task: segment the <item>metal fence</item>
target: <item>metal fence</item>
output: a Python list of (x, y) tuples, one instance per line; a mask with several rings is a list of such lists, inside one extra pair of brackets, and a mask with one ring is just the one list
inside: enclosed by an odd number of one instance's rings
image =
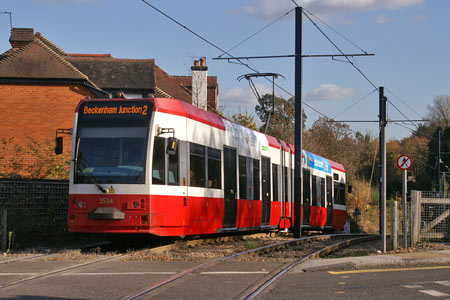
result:
[(0, 178), (0, 208), (6, 208), (8, 213), (7, 224), (7, 228), (9, 232), (15, 232), (16, 241), (23, 245), (25, 241), (38, 239), (46, 235), (54, 236), (67, 231), (66, 223), (67, 217), (68, 193), (69, 185), (67, 180), (47, 180), (25, 179), (10, 179)]
[(413, 243), (424, 241), (448, 241), (450, 238), (450, 194), (446, 193), (418, 191), (411, 191), (411, 195), (412, 231), (412, 235)]

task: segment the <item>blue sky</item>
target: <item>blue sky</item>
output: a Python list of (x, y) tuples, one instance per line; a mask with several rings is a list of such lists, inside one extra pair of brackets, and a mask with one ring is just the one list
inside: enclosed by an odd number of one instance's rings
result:
[[(12, 12), (13, 27), (32, 27), (68, 53), (109, 53), (118, 58), (154, 58), (157, 65), (172, 75), (189, 75), (194, 58), (207, 57), (208, 75), (218, 76), (219, 85), (219, 103), (229, 112), (244, 111), (253, 112), (257, 102), (245, 80), (237, 81), (237, 76), (254, 72), (244, 66), (212, 59), (223, 53), (160, 14), (140, 0), (1, 0), (0, 11)], [(427, 113), (427, 107), (437, 95), (450, 95), (450, 17), (450, 0), (296, 0), (298, 4), (303, 6), (367, 52), (376, 56), (355, 58), (355, 63), (375, 86), (384, 86), (389, 100), (388, 117), (394, 120), (404, 119), (397, 109), (410, 119), (419, 119)], [(294, 8), (292, 0), (239, 0), (218, 1), (196, 0), (147, 0), (152, 4), (222, 49), (229, 49)], [(358, 73), (350, 64), (325, 58), (305, 58), (304, 63), (304, 101), (326, 116), (342, 120), (378, 120), (378, 95), (371, 84)], [(294, 53), (294, 13), (292, 12), (230, 52), (236, 56), (282, 55)], [(281, 74), (287, 79), (277, 79), (277, 83), (293, 95), (294, 89), (294, 60), (290, 58), (250, 60), (250, 65), (259, 72), (272, 72)], [(309, 21), (304, 20), (303, 54), (334, 54), (338, 52)], [(0, 13), (0, 53), (9, 49), (10, 24), (8, 15)], [(318, 23), (330, 38), (346, 53), (362, 53), (359, 49), (322, 24)], [(412, 131), (391, 123), (387, 129), (388, 138), (402, 139)], [(350, 123), (353, 130), (378, 134), (376, 123)], [(263, 79), (255, 81), (261, 93), (271, 92), (271, 85)], [(319, 116), (315, 111), (305, 107), (309, 126)], [(275, 93), (286, 98), (291, 96), (276, 87)]]

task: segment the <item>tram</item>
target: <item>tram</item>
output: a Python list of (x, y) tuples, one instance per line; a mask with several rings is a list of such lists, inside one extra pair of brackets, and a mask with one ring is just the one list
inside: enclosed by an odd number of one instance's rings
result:
[[(212, 234), (243, 231), (259, 231), (273, 229), (289, 229), (292, 225), (294, 185), (294, 146), (276, 138), (244, 127), (219, 116), (179, 100), (163, 98), (129, 99), (81, 100), (76, 109), (72, 134), (72, 148), (68, 211), (68, 227), (70, 232), (145, 234), (168, 237)], [(343, 229), (346, 219), (345, 193), (346, 189), (346, 172), (341, 164), (302, 150), (304, 203), (302, 209), (302, 228), (325, 230)]]

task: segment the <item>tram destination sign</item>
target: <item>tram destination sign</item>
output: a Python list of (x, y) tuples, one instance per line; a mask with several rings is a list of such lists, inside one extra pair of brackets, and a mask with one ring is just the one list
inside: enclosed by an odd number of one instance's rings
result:
[(153, 108), (153, 102), (146, 100), (132, 100), (114, 101), (116, 100), (108, 101), (97, 101), (88, 101), (82, 102), (78, 111), (80, 122), (92, 122), (102, 120), (108, 120), (114, 123), (117, 122), (126, 121), (143, 122), (148, 121), (152, 114)]

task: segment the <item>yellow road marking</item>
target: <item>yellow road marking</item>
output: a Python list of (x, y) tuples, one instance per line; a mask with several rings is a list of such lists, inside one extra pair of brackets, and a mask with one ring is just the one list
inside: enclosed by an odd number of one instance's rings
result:
[(338, 291), (333, 293), (340, 294), (345, 294), (345, 292), (343, 291)]
[(337, 284), (341, 285), (345, 285), (347, 283), (345, 282), (340, 282)]
[(408, 271), (419, 270), (423, 270), (444, 269), (450, 269), (450, 266), (436, 266), (432, 267), (421, 267), (401, 268), (381, 269), (369, 269), (361, 270), (341, 271), (328, 271), (329, 274), (337, 275), (344, 274), (350, 274), (365, 273), (386, 272)]

